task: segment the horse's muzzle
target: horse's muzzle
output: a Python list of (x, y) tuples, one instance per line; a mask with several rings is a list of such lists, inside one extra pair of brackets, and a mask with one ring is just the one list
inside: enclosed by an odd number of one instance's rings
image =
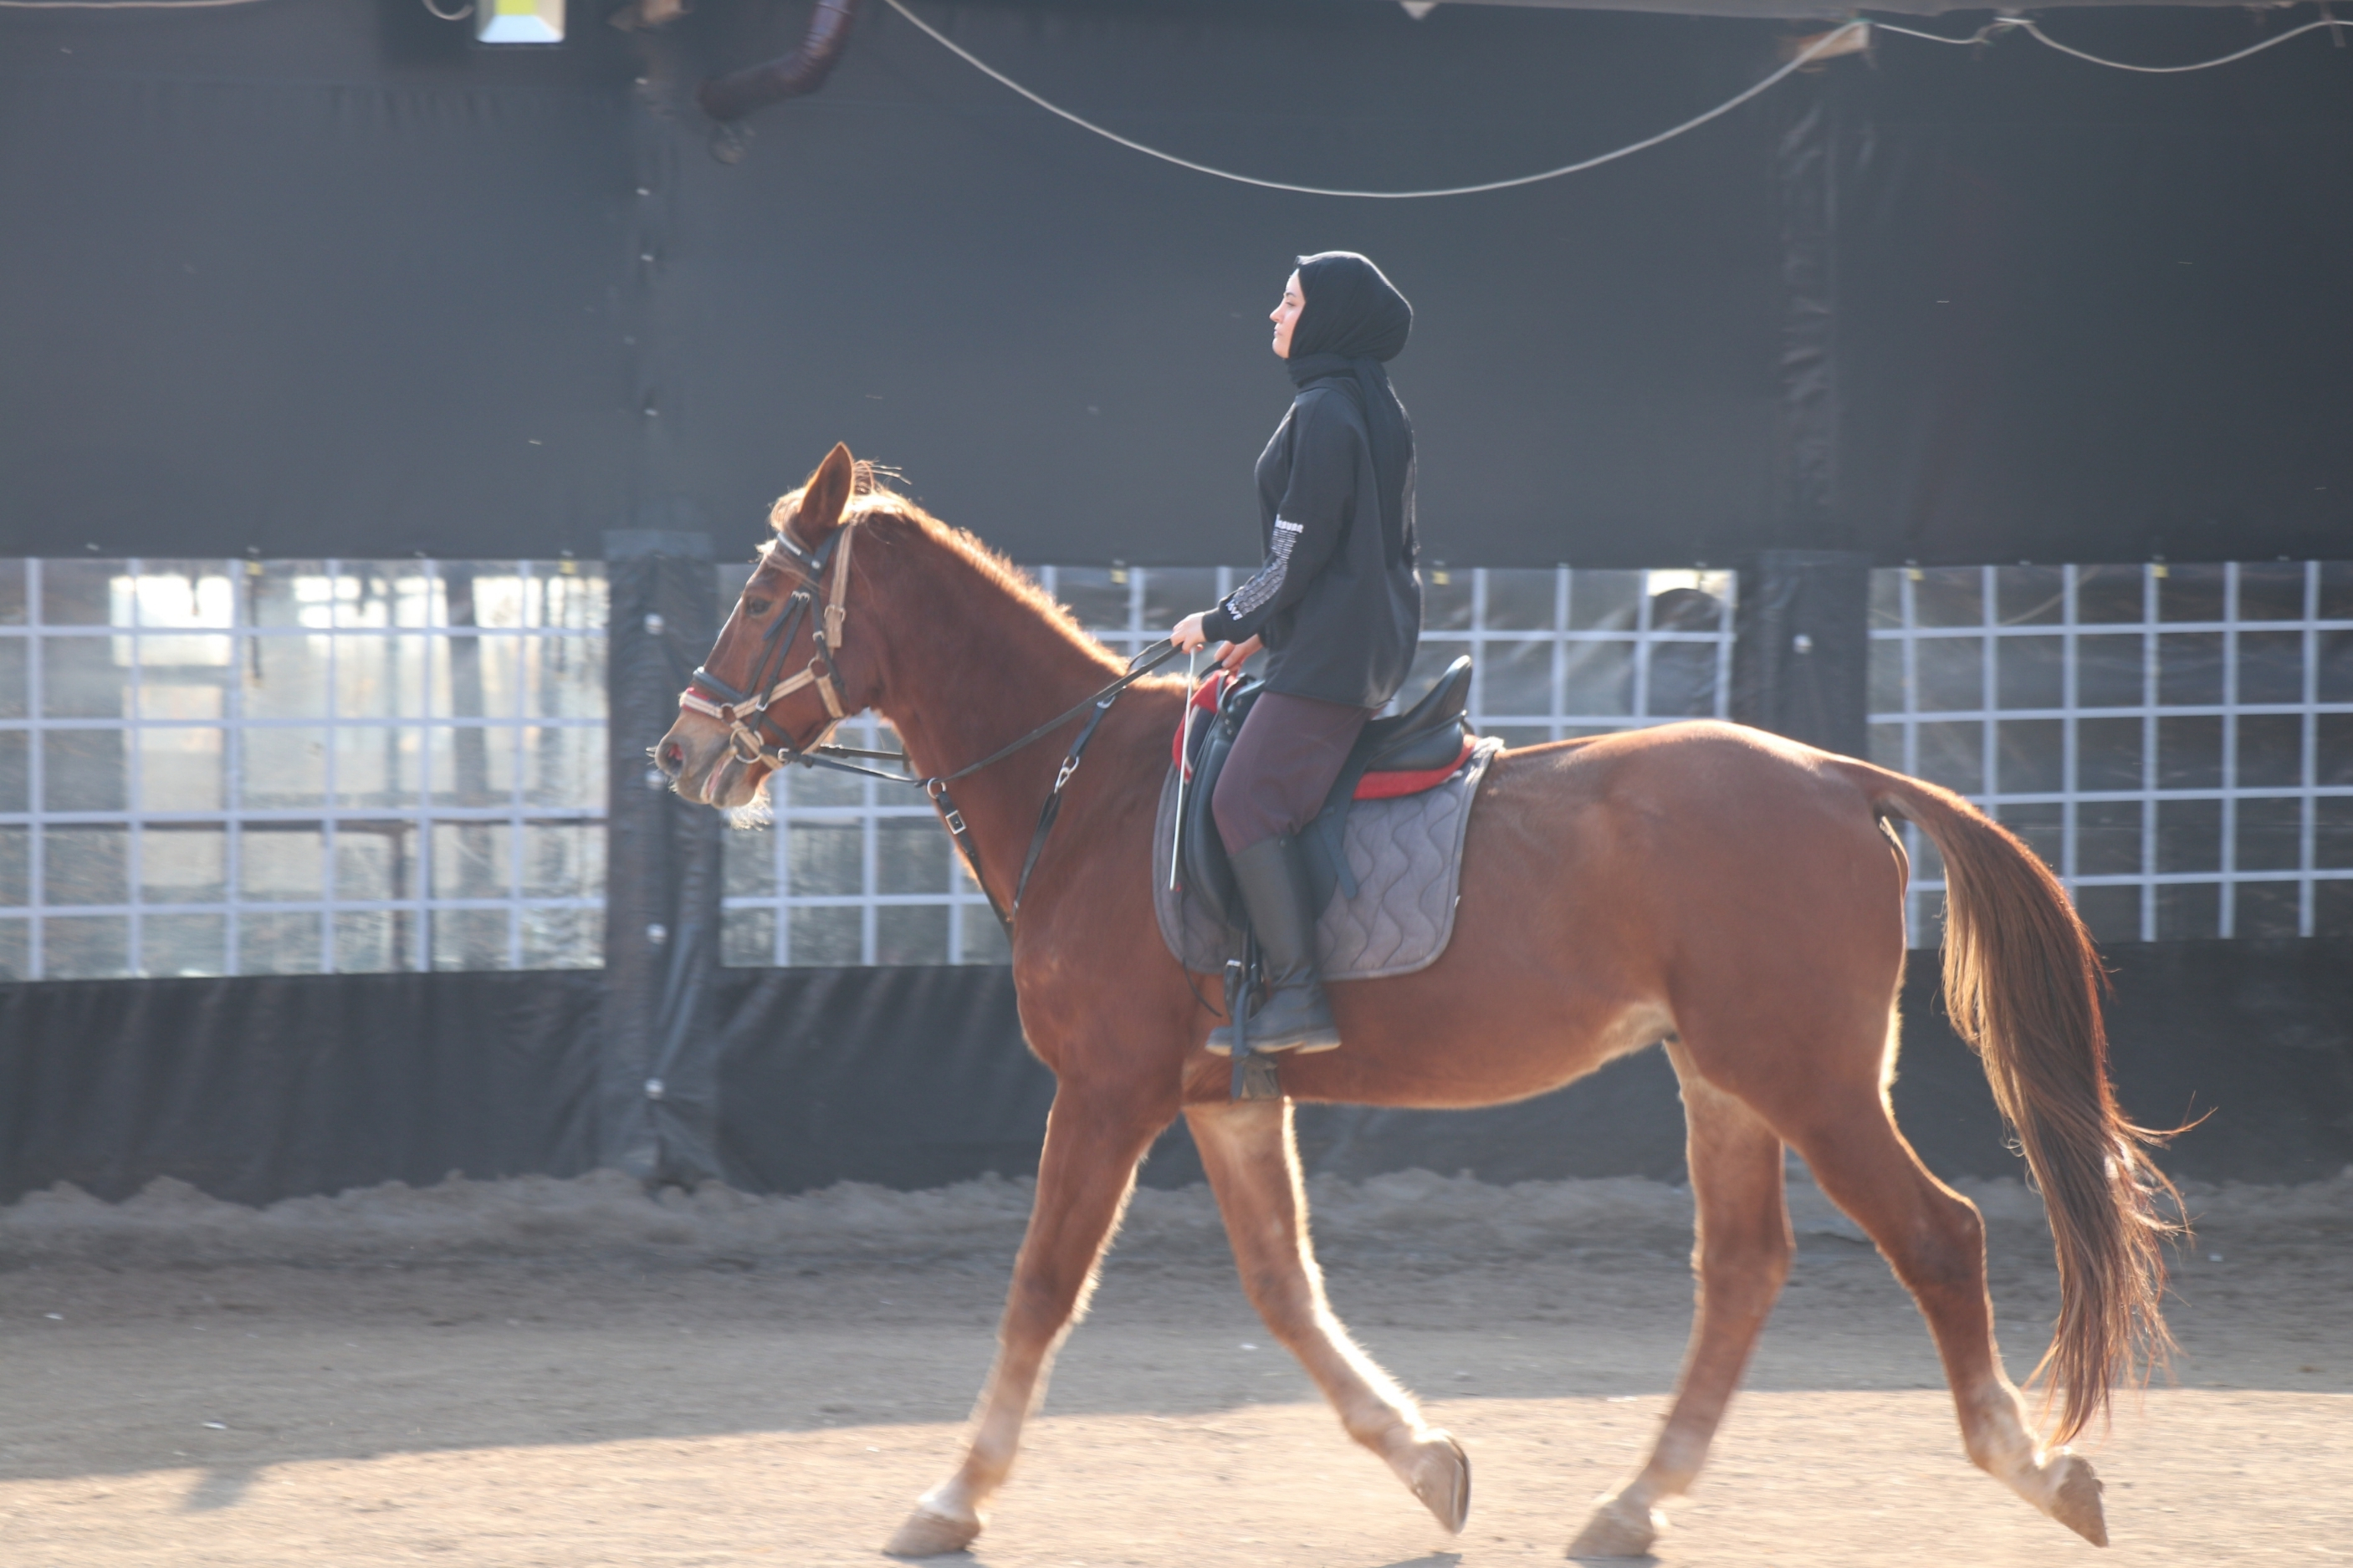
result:
[(650, 752), (654, 766), (672, 782), (676, 792), (690, 802), (726, 808), (746, 805), (756, 793), (759, 776), (734, 754), (725, 728), (699, 715), (683, 713)]

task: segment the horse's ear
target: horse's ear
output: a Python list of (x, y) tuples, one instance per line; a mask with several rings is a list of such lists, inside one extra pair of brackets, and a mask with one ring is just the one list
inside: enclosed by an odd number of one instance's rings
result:
[(793, 523), (793, 531), (806, 549), (817, 550), (840, 523), (855, 488), (855, 462), (846, 444), (838, 442), (805, 484), (801, 502)]

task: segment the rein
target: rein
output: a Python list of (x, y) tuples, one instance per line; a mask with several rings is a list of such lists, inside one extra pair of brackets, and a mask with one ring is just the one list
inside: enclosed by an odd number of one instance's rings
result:
[[(837, 665), (847, 614), (846, 597), (853, 523), (844, 522), (813, 552), (781, 530), (776, 542), (804, 579), (766, 634), (748, 691), (739, 691), (699, 666), (691, 674), (679, 705), (729, 725), (731, 748), (738, 761), (835, 771), (921, 788), (934, 806), (1008, 938), (1023, 895), (1060, 812), (1062, 794), (1104, 716), (1121, 693), (1175, 656), (1177, 648), (1165, 638), (1134, 655), (1124, 674), (1071, 708), (977, 761), (944, 775), (916, 777), (905, 752), (883, 752), (828, 744), (825, 738), (847, 717)], [(1001, 905), (983, 875), (976, 844), (947, 788), (1036, 742), (1092, 709), (1092, 714), (1066, 754), (1044, 803), (1008, 906)], [(767, 710), (781, 698), (814, 684), (830, 716), (810, 742), (797, 745)], [(779, 675), (800, 623), (815, 606), (819, 623), (810, 628), (814, 654), (803, 669), (760, 690)], [(893, 773), (851, 762), (849, 757), (898, 764), (908, 771)], [(828, 563), (835, 574), (829, 596), (822, 586)], [(763, 726), (777, 731), (774, 743), (765, 738)]]

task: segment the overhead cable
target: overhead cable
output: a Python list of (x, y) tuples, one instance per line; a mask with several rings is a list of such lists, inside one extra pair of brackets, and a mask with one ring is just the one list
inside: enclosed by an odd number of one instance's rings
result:
[(1727, 100), (1664, 132), (1602, 154), (1534, 174), (1468, 185), (1401, 191), (1324, 188), (1261, 178), (1195, 162), (1125, 137), (1053, 102), (982, 60), (917, 16), (902, 0), (885, 0), (890, 6), (926, 36), (991, 79), (1056, 116), (1127, 149), (1194, 172), (1248, 185), (1294, 194), (1346, 198), (1401, 200), (1473, 195), (1529, 185), (1590, 170), (1662, 143), (1715, 120), (1765, 92), (1820, 57), (1851, 51), (1841, 46), (1854, 33), (1880, 31), (1949, 46), (1975, 46), (2010, 29), (2021, 30), (2053, 50), (2106, 68), (2148, 74), (2177, 74), (2233, 63), (2317, 28), (2353, 27), (2353, 20), (2339, 20), (2329, 15), (2227, 56), (2179, 66), (2151, 67), (2108, 59), (2065, 45), (2045, 35), (2031, 17), (2001, 16), (1969, 37), (1956, 38), (1875, 21), (1853, 20), (1816, 37), (1778, 69)]
[(2201, 70), (2234, 63), (2319, 28), (2353, 28), (2353, 21), (2325, 16), (2236, 52), (2218, 58), (2175, 66), (2149, 66), (2101, 58), (2048, 37), (2032, 17), (2000, 16), (1968, 37), (1953, 38), (1884, 23), (1871, 24), (1876, 30), (1947, 45), (1969, 46), (1981, 43), (2002, 32), (2021, 30), (2053, 50), (2093, 64), (2139, 74), (2177, 74)]
[(1252, 186), (1309, 195), (1372, 199), (1414, 199), (1472, 195), (1524, 186), (1592, 169), (1660, 144), (1718, 118), (1763, 93), (1859, 30), (1873, 25), (1862, 21), (1852, 21), (1819, 37), (1776, 71), (1725, 101), (1678, 125), (1631, 144), (1569, 164), (1525, 175), (1468, 185), (1406, 191), (1331, 189), (1264, 179), (1197, 163), (1122, 136), (1052, 102), (981, 60), (916, 16), (902, 0), (886, 0), (892, 7), (923, 33), (984, 74), (1041, 108), (1082, 128), (1131, 150), (1191, 171)]

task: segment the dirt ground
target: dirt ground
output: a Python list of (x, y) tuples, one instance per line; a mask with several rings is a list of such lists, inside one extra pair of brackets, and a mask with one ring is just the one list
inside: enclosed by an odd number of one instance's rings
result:
[[(917, 1493), (947, 1472), (983, 1369), (1029, 1191), (995, 1180), (919, 1195), (851, 1187), (764, 1201), (715, 1190), (651, 1202), (619, 1177), (391, 1188), (246, 1211), (165, 1184), (122, 1206), (53, 1193), (0, 1210), (0, 1562), (19, 1568), (174, 1564), (882, 1564), (877, 1549)], [(993, 1568), (1116, 1564), (1456, 1568), (1557, 1561), (1592, 1498), (1634, 1463), (1664, 1405), (1688, 1321), (1688, 1194), (1641, 1180), (1490, 1186), (1415, 1173), (1314, 1187), (1334, 1302), (1365, 1343), (1467, 1444), (1476, 1469), (1470, 1528), (1450, 1540), (1335, 1422), (1243, 1302), (1205, 1193), (1141, 1193), (1091, 1317), (1071, 1341), (1022, 1464), (972, 1558)], [(2353, 1561), (2353, 1176), (2305, 1187), (2196, 1192), (2200, 1234), (2176, 1277), (2177, 1383), (2129, 1400), (2099, 1453), (2117, 1565)], [(1965, 1463), (1925, 1329), (1873, 1250), (1808, 1186), (1796, 1187), (1801, 1257), (1708, 1472), (1659, 1549), (1669, 1564), (2043, 1564), (2101, 1559)], [(2032, 1198), (2010, 1182), (1970, 1188), (1989, 1216), (1993, 1280), (2014, 1370), (2031, 1365), (2056, 1300), (2046, 1240)]]

